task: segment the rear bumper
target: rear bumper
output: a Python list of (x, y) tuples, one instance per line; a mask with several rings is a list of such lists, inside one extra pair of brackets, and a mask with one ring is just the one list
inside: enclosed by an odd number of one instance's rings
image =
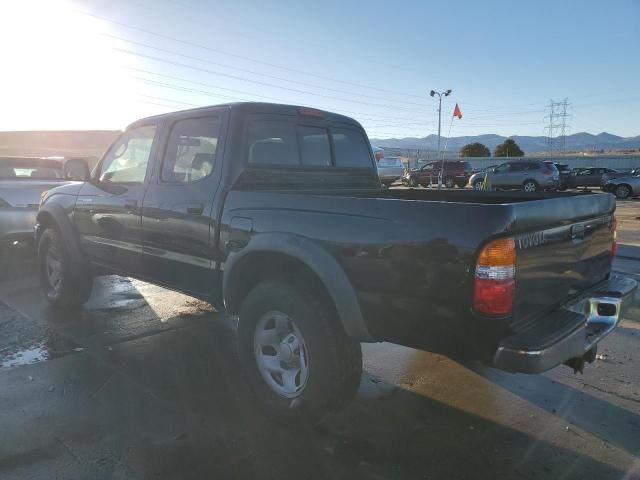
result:
[(493, 366), (506, 371), (526, 373), (540, 373), (566, 362), (570, 359), (583, 356), (592, 349), (617, 326), (625, 311), (633, 300), (638, 285), (634, 280), (613, 275), (611, 278), (591, 288), (576, 300), (564, 305), (530, 328), (500, 342), (493, 359)]

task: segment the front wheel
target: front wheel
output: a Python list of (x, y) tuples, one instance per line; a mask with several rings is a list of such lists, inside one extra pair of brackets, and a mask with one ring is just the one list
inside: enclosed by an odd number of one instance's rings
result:
[(416, 187), (419, 185), (414, 177), (410, 177), (409, 180), (408, 185), (411, 187)]
[(73, 265), (71, 257), (58, 232), (52, 228), (48, 228), (43, 232), (38, 245), (38, 263), (41, 286), (49, 302), (58, 307), (76, 307), (85, 303), (91, 295), (93, 280), (89, 275), (84, 273), (84, 269), (79, 265)]
[(631, 190), (629, 186), (627, 185), (621, 184), (616, 187), (614, 192), (616, 197), (619, 199), (627, 199), (631, 194)]
[(344, 333), (327, 300), (316, 292), (293, 286), (282, 280), (260, 282), (247, 296), (242, 304), (238, 326), (238, 348), (240, 360), (249, 383), (263, 408), (272, 416), (287, 423), (313, 425), (319, 423), (327, 412), (342, 409), (351, 402), (359, 386), (362, 368), (361, 345)]
[(450, 177), (446, 177), (444, 181), (445, 187), (448, 188), (454, 188), (455, 184), (454, 179)]
[(534, 192), (537, 190), (538, 186), (536, 182), (532, 180), (527, 180), (523, 183), (522, 188), (522, 190), (526, 192)]
[(480, 179), (481, 180), (476, 180), (473, 184), (473, 188), (476, 190), (482, 190), (484, 185), (484, 180)]

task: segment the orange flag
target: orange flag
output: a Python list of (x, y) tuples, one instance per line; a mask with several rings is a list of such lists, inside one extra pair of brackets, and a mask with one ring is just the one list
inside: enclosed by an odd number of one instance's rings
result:
[(460, 119), (462, 119), (462, 113), (457, 103), (456, 102), (455, 108), (453, 114), (453, 116), (457, 117)]

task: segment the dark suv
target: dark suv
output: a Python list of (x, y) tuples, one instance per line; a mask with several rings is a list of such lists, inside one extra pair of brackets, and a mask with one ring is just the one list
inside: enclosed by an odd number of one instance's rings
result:
[(441, 168), (443, 169), (442, 176), (443, 182), (447, 188), (452, 188), (456, 185), (462, 189), (466, 186), (473, 170), (469, 162), (465, 161), (432, 161), (419, 168), (410, 170), (405, 173), (402, 179), (403, 184), (411, 186), (426, 185), (432, 183), (437, 183)]

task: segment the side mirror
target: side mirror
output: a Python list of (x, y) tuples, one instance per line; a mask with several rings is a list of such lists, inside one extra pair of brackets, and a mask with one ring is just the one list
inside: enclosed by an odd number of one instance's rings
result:
[(64, 167), (64, 175), (65, 179), (69, 180), (82, 181), (88, 181), (90, 178), (90, 170), (87, 162), (83, 159), (70, 159), (65, 162)]

